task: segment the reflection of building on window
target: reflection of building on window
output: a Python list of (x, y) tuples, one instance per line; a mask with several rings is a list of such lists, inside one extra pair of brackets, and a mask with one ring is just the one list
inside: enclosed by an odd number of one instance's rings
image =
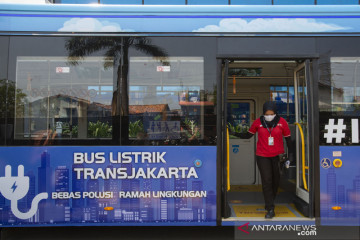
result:
[[(156, 144), (188, 144), (187, 139), (199, 139), (203, 140), (208, 136), (216, 136), (216, 125), (215, 104), (214, 106), (215, 97), (213, 92), (206, 92), (204, 88), (204, 57), (167, 57), (166, 61), (166, 65), (159, 59), (152, 57), (131, 57), (129, 71), (129, 100), (130, 110), (129, 117), (130, 123), (129, 128), (130, 130), (129, 137), (135, 139), (138, 131), (145, 131), (147, 139), (153, 142), (157, 139)], [(185, 142), (181, 142), (182, 137), (186, 138)]]
[(110, 137), (109, 134), (101, 134), (103, 130), (98, 128), (95, 134), (96, 128), (93, 132), (91, 128), (99, 119), (106, 117), (111, 122), (111, 106), (95, 102), (91, 102), (80, 98), (64, 95), (57, 95), (49, 97), (46, 99), (49, 104), (49, 108), (47, 108), (47, 104), (42, 98), (31, 103), (31, 109), (34, 116), (45, 116), (49, 114), (49, 121), (45, 118), (31, 118), (32, 129), (35, 131), (32, 135), (36, 134), (37, 130), (43, 130), (37, 127), (43, 126), (45, 121), (48, 123), (50, 129), (54, 130), (58, 133), (57, 137), (76, 138)]
[(139, 133), (146, 133), (146, 137), (151, 137), (151, 134), (155, 132), (154, 127), (150, 125), (150, 121), (156, 122), (166, 121), (167, 117), (169, 113), (169, 108), (167, 104), (156, 104), (152, 105), (129, 105), (129, 138), (135, 138), (139, 136)]
[(97, 101), (101, 102), (108, 105), (111, 105), (111, 98), (113, 94), (113, 86), (103, 86), (99, 85), (101, 86), (88, 86), (88, 90), (89, 94), (88, 95), (93, 98), (95, 98), (96, 96)]
[(288, 123), (293, 123), (295, 120), (295, 98), (294, 87), (292, 86), (286, 86), (280, 85), (282, 86), (270, 86), (270, 100), (276, 102), (278, 113), (280, 116), (287, 120)]
[(360, 57), (331, 57), (331, 72), (329, 75), (330, 81), (320, 81), (319, 89), (320, 95), (320, 106), (322, 111), (360, 111)]
[(111, 106), (113, 87), (113, 72), (112, 67), (103, 68), (106, 61), (99, 57), (90, 57), (80, 61), (75, 65), (68, 64), (66, 57), (17, 57), (17, 70), (16, 87), (17, 91), (24, 92), (26, 97), (22, 109), (22, 113), (16, 112), (15, 129), (15, 139), (30, 138), (38, 138), (43, 132), (56, 131), (56, 138), (65, 138), (69, 139), (74, 138), (80, 139), (95, 138), (110, 138), (112, 135), (112, 127)]

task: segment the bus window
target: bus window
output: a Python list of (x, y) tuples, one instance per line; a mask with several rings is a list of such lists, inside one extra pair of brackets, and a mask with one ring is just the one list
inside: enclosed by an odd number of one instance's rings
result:
[[(73, 139), (112, 138), (112, 133), (111, 104), (113, 92), (113, 71), (112, 67), (104, 68), (105, 63), (102, 57), (88, 57), (84, 59), (76, 64), (69, 64), (66, 57), (26, 57), (18, 56), (16, 62), (17, 66), (16, 73), (15, 122), (15, 139), (35, 139), (43, 137), (45, 135), (53, 135), (54, 138)], [(112, 63), (111, 59), (105, 60)]]
[[(356, 57), (330, 57), (330, 65), (326, 64), (322, 69), (322, 75), (319, 81), (319, 99), (320, 121), (320, 129), (325, 129), (325, 124), (327, 124), (330, 118), (336, 118), (340, 116), (343, 118), (346, 125), (351, 125), (351, 118), (357, 118), (360, 114), (360, 58)], [(350, 136), (352, 136), (351, 129), (349, 127), (344, 130), (346, 137), (341, 140), (341, 143), (345, 145), (351, 145), (353, 141)], [(327, 139), (323, 137), (320, 137), (320, 144), (327, 144)]]
[(162, 59), (150, 57), (130, 57), (129, 82), (129, 141), (138, 144), (147, 144), (192, 145), (197, 145), (203, 143), (209, 143), (215, 132), (215, 127), (212, 131), (209, 121), (214, 114), (215, 99), (213, 94), (209, 93), (204, 90), (204, 61), (203, 57), (166, 57)]
[[(75, 37), (11, 37), (10, 42), (9, 57), (11, 64), (8, 76), (8, 84), (1, 88), (9, 92), (8, 96), (6, 121), (8, 130), (2, 136), (9, 136), (5, 145), (151, 145), (216, 145), (216, 73), (214, 53), (196, 48), (196, 44), (184, 50), (179, 48), (177, 41), (169, 41), (165, 38), (129, 37), (97, 37), (77, 36)], [(181, 51), (173, 56), (167, 56), (174, 49)], [(204, 42), (204, 40), (188, 38), (193, 42)], [(213, 39), (208, 39), (209, 45), (214, 43)], [(120, 48), (125, 42), (126, 48)], [(26, 43), (26, 49), (21, 47)]]

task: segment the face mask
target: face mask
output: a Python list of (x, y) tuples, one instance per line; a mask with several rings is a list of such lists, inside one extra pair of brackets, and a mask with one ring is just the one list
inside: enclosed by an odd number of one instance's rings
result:
[(272, 121), (275, 117), (277, 115), (273, 114), (275, 115), (264, 115), (265, 120), (268, 121)]

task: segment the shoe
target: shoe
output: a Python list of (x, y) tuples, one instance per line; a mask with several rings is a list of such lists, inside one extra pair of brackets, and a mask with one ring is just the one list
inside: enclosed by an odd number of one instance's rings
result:
[(270, 209), (270, 211), (269, 209), (265, 216), (266, 219), (270, 219), (274, 217), (275, 215), (274, 209)]

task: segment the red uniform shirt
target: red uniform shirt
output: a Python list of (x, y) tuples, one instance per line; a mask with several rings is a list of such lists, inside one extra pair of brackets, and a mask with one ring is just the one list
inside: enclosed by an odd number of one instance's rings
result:
[(254, 134), (258, 131), (258, 139), (257, 144), (256, 155), (266, 157), (273, 157), (278, 155), (284, 153), (283, 135), (285, 137), (291, 136), (290, 130), (286, 120), (281, 117), (280, 116), (280, 120), (275, 128), (269, 128), (271, 131), (271, 135), (274, 139), (274, 144), (269, 146), (269, 140), (270, 134), (267, 128), (261, 124), (260, 118), (256, 119), (251, 126), (249, 130), (250, 133)]

